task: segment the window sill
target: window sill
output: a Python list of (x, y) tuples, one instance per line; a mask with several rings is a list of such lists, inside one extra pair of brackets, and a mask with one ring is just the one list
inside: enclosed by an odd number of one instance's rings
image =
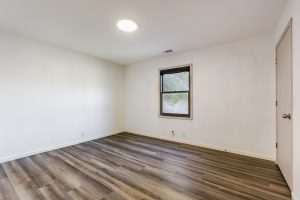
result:
[(159, 118), (171, 119), (186, 120), (193, 120), (192, 114), (190, 117), (186, 117), (172, 116), (159, 115)]

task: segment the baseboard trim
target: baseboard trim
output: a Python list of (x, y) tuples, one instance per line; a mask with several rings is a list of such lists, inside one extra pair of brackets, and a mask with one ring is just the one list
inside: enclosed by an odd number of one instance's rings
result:
[(299, 199), (293, 191), (292, 194), (292, 200), (299, 200)]
[(87, 138), (76, 140), (62, 144), (53, 146), (48, 146), (50, 147), (43, 148), (36, 150), (29, 151), (21, 154), (13, 155), (5, 157), (0, 158), (0, 163), (2, 163), (18, 159), (25, 157), (31, 156), (37, 154), (46, 152), (59, 149), (62, 148), (78, 144), (94, 140), (102, 138), (109, 136), (118, 134), (124, 132), (124, 130), (118, 130), (120, 131), (116, 131), (103, 134), (100, 135)]
[(186, 144), (188, 144), (201, 147), (217, 150), (232, 153), (247, 156), (257, 158), (271, 161), (275, 162), (275, 158), (271, 157), (266, 155), (249, 152), (229, 148), (225, 147), (210, 145), (192, 141), (179, 139), (180, 138), (163, 137), (154, 135), (147, 133), (143, 133), (138, 131), (130, 130), (125, 130), (125, 132), (131, 133), (139, 135), (151, 137), (160, 139), (165, 140), (181, 143)]
[[(0, 163), (2, 163), (18, 159), (25, 157), (54, 150), (74, 145), (98, 139), (109, 136), (118, 134), (124, 132), (132, 133), (134, 134), (151, 137), (170, 141), (187, 144), (216, 150), (229, 152), (232, 153), (243, 155), (251, 157), (273, 161), (275, 161), (275, 159), (271, 157), (264, 155), (248, 152), (218, 146), (210, 145), (192, 141), (179, 139), (179, 138), (164, 137), (152, 135), (153, 134), (144, 133), (137, 131), (129, 130), (123, 131), (125, 130), (118, 130), (120, 131), (116, 131), (103, 134), (96, 136), (91, 137), (77, 140), (62, 144), (54, 146), (26, 152), (21, 154), (14, 155), (0, 158)], [(293, 192), (293, 200), (298, 200), (298, 199)]]

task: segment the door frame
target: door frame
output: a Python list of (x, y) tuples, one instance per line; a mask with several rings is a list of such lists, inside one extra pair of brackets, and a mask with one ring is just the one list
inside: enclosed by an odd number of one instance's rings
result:
[[(278, 126), (277, 113), (278, 115), (277, 108), (277, 66), (277, 50), (282, 40), (285, 36), (289, 28), (291, 28), (291, 70), (291, 75), (292, 73), (291, 80), (291, 103), (291, 116), (292, 114), (291, 123), (292, 125), (291, 130), (292, 134), (291, 136), (292, 154), (292, 185), (291, 183), (292, 187), (293, 187), (294, 180), (293, 179), (293, 109), (294, 111), (293, 106), (293, 18), (290, 18), (290, 19), (285, 28), (283, 31), (283, 32), (276, 45), (275, 50), (276, 58), (275, 62), (276, 69), (275, 73), (276, 85), (276, 108), (275, 106), (276, 112), (275, 111), (276, 115), (276, 164), (278, 164), (278, 150), (277, 146), (278, 142)], [(293, 188), (290, 188), (291, 192), (293, 189)]]

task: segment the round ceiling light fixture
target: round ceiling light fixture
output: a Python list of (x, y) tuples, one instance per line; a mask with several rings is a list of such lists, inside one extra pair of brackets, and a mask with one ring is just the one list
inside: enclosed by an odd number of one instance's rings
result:
[(123, 20), (119, 20), (117, 23), (117, 27), (121, 30), (125, 32), (132, 32), (136, 31), (138, 27), (137, 23), (132, 20), (126, 19), (121, 19)]

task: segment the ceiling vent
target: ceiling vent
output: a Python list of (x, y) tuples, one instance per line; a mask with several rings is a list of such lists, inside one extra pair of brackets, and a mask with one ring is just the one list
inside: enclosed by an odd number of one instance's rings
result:
[(171, 53), (175, 52), (171, 49), (163, 51), (165, 53)]

